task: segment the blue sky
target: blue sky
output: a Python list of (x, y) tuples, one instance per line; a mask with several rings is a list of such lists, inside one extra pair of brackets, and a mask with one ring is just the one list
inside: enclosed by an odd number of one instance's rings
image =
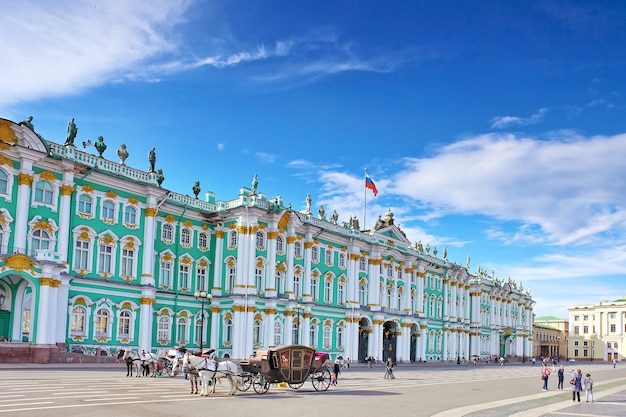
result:
[(366, 227), (390, 207), (409, 240), (448, 250), (448, 259), (464, 264), (470, 254), (472, 273), (479, 265), (500, 278), (522, 281), (537, 302), (535, 314), (567, 317), (567, 307), (618, 298), (626, 294), (626, 174), (622, 157), (626, 148), (626, 47), (626, 7), (615, 1), (340, 1), (206, 0), (0, 1), (0, 117), (20, 121), (32, 114), (36, 131), (51, 141), (63, 143), (68, 120), (74, 116), (79, 130), (77, 143), (103, 135), (108, 148), (104, 156), (116, 161), (115, 150), (124, 142), (130, 153), (127, 165), (148, 169), (147, 154), (152, 145), (157, 149), (157, 167), (165, 171), (164, 187), (188, 195), (195, 180), (222, 200), (231, 199), (258, 174), (259, 191), (271, 197), (280, 195), (296, 209), (304, 209), (306, 193), (311, 193), (315, 209), (322, 203), (328, 213), (337, 210), (341, 222), (356, 214), (362, 221), (364, 167), (378, 186), (378, 197), (368, 193)]

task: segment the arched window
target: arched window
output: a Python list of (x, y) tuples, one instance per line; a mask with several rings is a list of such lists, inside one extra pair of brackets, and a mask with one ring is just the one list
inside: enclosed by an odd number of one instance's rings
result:
[(259, 320), (255, 320), (253, 324), (253, 343), (258, 346), (262, 345), (263, 343), (263, 323)]
[(294, 244), (294, 256), (297, 258), (301, 258), (302, 256), (302, 244), (300, 241), (296, 241)]
[(300, 298), (302, 296), (301, 285), (301, 276), (300, 272), (297, 272), (294, 276), (293, 282), (294, 294), (296, 298)]
[(158, 320), (158, 324), (157, 339), (160, 343), (165, 342), (170, 342), (170, 321), (169, 317), (165, 316), (161, 316)]
[(191, 246), (191, 233), (189, 229), (185, 228), (184, 228), (182, 229), (181, 230), (181, 244), (187, 246), (187, 247)]
[(122, 248), (121, 260), (121, 264), (120, 275), (123, 277), (135, 277), (135, 267), (134, 269), (135, 261), (135, 252), (134, 247), (130, 246)]
[(319, 344), (318, 338), (318, 329), (317, 325), (313, 324), (312, 324), (309, 329), (309, 338), (310, 336), (309, 344), (315, 347)]
[(325, 254), (325, 263), (328, 265), (332, 265), (333, 263), (333, 252), (331, 249), (327, 248), (326, 247)]
[(388, 264), (387, 267), (387, 277), (393, 277), (393, 266), (390, 264)]
[(359, 267), (360, 271), (366, 271), (366, 265), (367, 265), (365, 257), (361, 256), (359, 262)]
[(5, 171), (0, 169), (0, 194), (7, 194), (8, 188), (8, 176)]
[(87, 214), (92, 214), (93, 206), (93, 200), (91, 196), (87, 194), (81, 194), (79, 198), (78, 205), (78, 210), (80, 213)]
[(280, 271), (276, 271), (276, 277), (275, 275), (276, 283), (276, 291), (279, 295), (284, 293), (284, 272)]
[(78, 239), (75, 243), (74, 264), (74, 270), (80, 270), (85, 271), (90, 270), (89, 260), (90, 254), (90, 241)]
[(237, 245), (237, 237), (238, 239), (237, 231), (235, 230), (231, 230), (229, 234), (229, 248), (235, 248)]
[(118, 338), (122, 339), (130, 337), (131, 319), (131, 315), (130, 311), (126, 310), (122, 310), (119, 315), (118, 328)]
[(172, 276), (173, 262), (169, 260), (163, 259), (160, 262), (160, 271), (159, 278), (160, 278), (159, 282), (161, 287), (168, 287), (168, 288), (172, 286)]
[(433, 294), (430, 299), (429, 311), (430, 317), (431, 318), (435, 318), (435, 297)]
[(256, 236), (256, 245), (257, 249), (262, 250), (266, 249), (265, 248), (265, 234), (261, 231), (257, 231)]
[(41, 180), (36, 183), (34, 197), (34, 201), (45, 204), (51, 205), (53, 200), (53, 186), (49, 182), (44, 180)]
[(367, 306), (368, 299), (367, 296), (367, 287), (365, 283), (360, 283), (359, 286), (359, 304), (363, 306)]
[(328, 304), (332, 303), (332, 284), (333, 284), (332, 280), (331, 280), (326, 279), (324, 283), (324, 302)]
[(72, 308), (71, 318), (70, 331), (70, 335), (85, 335), (86, 333), (85, 323), (86, 319), (86, 311), (85, 307), (81, 306), (76, 306)]
[(276, 320), (274, 323), (274, 344), (275, 346), (279, 346), (283, 344), (283, 339), (282, 334), (283, 330), (282, 329), (282, 325), (280, 321)]
[(204, 250), (208, 249), (208, 236), (206, 232), (200, 232), (198, 236), (198, 247), (202, 250)]
[(161, 236), (161, 240), (165, 242), (172, 242), (173, 238), (173, 232), (172, 225), (168, 223), (163, 223), (162, 226)]
[(228, 319), (224, 322), (224, 332), (223, 336), (224, 342), (228, 343), (232, 343), (232, 320)]
[(324, 348), (328, 349), (331, 348), (332, 344), (332, 337), (331, 339), (332, 334), (330, 326), (325, 326), (323, 330), (323, 344)]
[(96, 312), (95, 319), (95, 337), (107, 337), (109, 332), (109, 312), (106, 308), (101, 308)]
[(102, 209), (102, 218), (106, 220), (113, 221), (114, 221), (115, 217), (115, 204), (112, 200), (107, 200), (103, 202)]
[(177, 322), (177, 333), (178, 343), (182, 343), (186, 344), (186, 343), (188, 339), (187, 335), (188, 333), (188, 322), (187, 318), (183, 317), (180, 317)]
[(346, 267), (346, 257), (345, 253), (340, 253), (339, 256), (339, 267), (343, 269), (344, 268)]
[(32, 235), (32, 251), (41, 250), (50, 250), (50, 236), (47, 231), (39, 229), (34, 231)]
[(311, 256), (312, 262), (316, 263), (319, 262), (319, 249), (317, 246), (313, 246), (311, 249)]
[(336, 347), (339, 348), (343, 348), (344, 344), (344, 327), (338, 327), (337, 330), (337, 334)]
[(311, 296), (313, 299), (313, 301), (317, 301), (317, 300), (319, 297), (318, 290), (319, 292), (319, 282), (317, 278), (311, 278)]
[(337, 294), (337, 302), (342, 305), (345, 304), (345, 284), (341, 282), (338, 283)]
[(278, 253), (284, 253), (284, 239), (282, 235), (278, 235), (276, 238), (276, 249)]
[(258, 267), (256, 268), (255, 269), (255, 286), (257, 294), (261, 294), (263, 290), (263, 279), (264, 271), (262, 267)]
[(227, 265), (226, 275), (225, 290), (230, 293), (232, 293), (234, 289), (235, 285), (236, 273), (236, 267), (234, 263), (231, 265)]
[(136, 208), (131, 206), (127, 206), (125, 209), (124, 216), (124, 222), (127, 224), (131, 225), (135, 225), (137, 224), (136, 219), (137, 221), (137, 212)]

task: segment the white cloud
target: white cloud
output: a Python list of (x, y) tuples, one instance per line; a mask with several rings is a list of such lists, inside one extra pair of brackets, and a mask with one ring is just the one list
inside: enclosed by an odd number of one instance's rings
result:
[(277, 158), (277, 155), (268, 153), (266, 152), (256, 152), (255, 155), (258, 161), (262, 164), (270, 164), (274, 163)]
[(223, 143), (218, 143), (217, 146), (217, 150), (219, 151), (223, 151), (225, 147), (225, 144)]
[(534, 114), (529, 117), (525, 118), (520, 117), (516, 116), (503, 116), (495, 117), (491, 119), (491, 127), (497, 129), (504, 129), (513, 126), (524, 126), (529, 125), (536, 124), (542, 121), (547, 109), (541, 108)]
[(46, 2), (34, 1), (12, 2), (0, 16), (0, 65), (4, 74), (0, 79), (0, 104), (32, 100), (42, 97), (77, 94), (88, 88), (100, 85), (133, 72), (133, 67), (154, 56), (173, 50), (175, 46), (171, 34), (173, 27), (180, 23), (189, 4), (188, 0), (158, 0), (148, 2), (115, 0), (99, 2), (77, 0), (72, 2), (50, 1)]
[(536, 138), (507, 135), (484, 135), (468, 139), (443, 147), (437, 155), (429, 159), (406, 158), (406, 168), (389, 181), (389, 193), (405, 196), (437, 208), (443, 213), (480, 214), (507, 221), (517, 221), (527, 225), (537, 225), (550, 241), (556, 244), (586, 243), (626, 224), (626, 196), (623, 192), (626, 181), (626, 176), (620, 156), (626, 151), (626, 135), (584, 138), (562, 133), (561, 139), (541, 140)]

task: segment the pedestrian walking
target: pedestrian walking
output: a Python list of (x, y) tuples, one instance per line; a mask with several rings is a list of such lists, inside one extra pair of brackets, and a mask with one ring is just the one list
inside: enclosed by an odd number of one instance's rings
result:
[(614, 358), (612, 361), (613, 367), (616, 368), (617, 360)]
[(335, 380), (335, 385), (337, 385), (337, 383), (338, 377), (341, 371), (340, 361), (337, 359), (336, 359), (333, 366), (333, 371), (335, 375), (336, 381)]
[(591, 402), (593, 402), (593, 386), (594, 382), (589, 373), (587, 373), (584, 381), (584, 385), (586, 394), (586, 403), (587, 401), (588, 403), (591, 398)]
[(548, 366), (544, 365), (543, 367), (542, 365), (542, 376), (543, 384), (542, 391), (548, 391), (548, 381), (551, 370)]
[(386, 363), (386, 369), (384, 377), (384, 379), (395, 379), (395, 377), (393, 373), (393, 361), (391, 357), (389, 357)]
[(337, 384), (337, 380), (336, 375), (333, 371), (333, 373), (331, 373), (331, 381), (330, 385), (336, 386)]
[(581, 369), (577, 369), (576, 371), (572, 370), (570, 374), (572, 378), (570, 382), (572, 386), (572, 399), (575, 403), (577, 397), (580, 403), (580, 393), (582, 390), (582, 373)]
[(560, 365), (560, 366), (557, 372), (558, 381), (557, 390), (559, 390), (563, 391), (564, 389), (564, 365)]

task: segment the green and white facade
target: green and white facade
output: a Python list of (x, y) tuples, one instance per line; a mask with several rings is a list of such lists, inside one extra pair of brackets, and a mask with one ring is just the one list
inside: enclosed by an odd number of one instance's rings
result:
[[(460, 358), (505, 356), (519, 359), (532, 353), (532, 297), (510, 278), (506, 283), (480, 269), (471, 274), (468, 261), (464, 265), (437, 257), (437, 250), (411, 244), (395, 224), (391, 211), (386, 213), (372, 230), (360, 230), (355, 223), (341, 224), (320, 214), (293, 211), (280, 197), (270, 198), (254, 189), (241, 188), (233, 200), (219, 201), (209, 192), (203, 200), (161, 188), (158, 173), (142, 171), (77, 149), (42, 139), (26, 124), (0, 119), (0, 294), (5, 297), (0, 309), (0, 338), (33, 345), (43, 351), (61, 346), (90, 352), (98, 348), (113, 352), (123, 347), (156, 350), (182, 345), (195, 350), (201, 344), (218, 349), (219, 355), (245, 359), (256, 348), (299, 342), (344, 358), (363, 361), (366, 356), (399, 361), (455, 361)], [(193, 294), (201, 290), (212, 296), (200, 300)]]

